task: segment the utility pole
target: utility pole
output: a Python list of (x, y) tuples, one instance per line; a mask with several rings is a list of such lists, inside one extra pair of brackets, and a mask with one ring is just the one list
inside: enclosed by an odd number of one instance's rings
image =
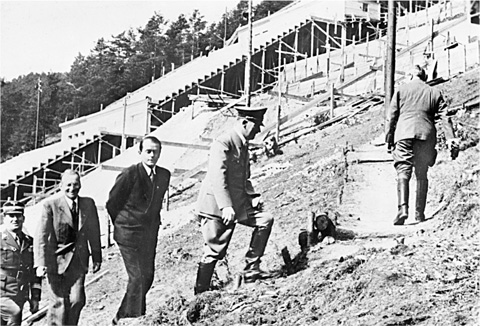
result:
[(246, 98), (246, 105), (248, 108), (251, 104), (251, 77), (251, 69), (252, 47), (252, 4), (253, 0), (249, 0), (248, 9), (248, 50), (247, 59), (245, 65), (245, 80), (244, 84), (245, 84), (244, 90)]
[(396, 33), (396, 23), (395, 0), (388, 0), (388, 10), (387, 43), (387, 53), (384, 65), (385, 69), (385, 116), (386, 116), (389, 105), (394, 92), (395, 72)]
[(42, 91), (41, 86), (42, 86), (40, 77), (39, 76), (37, 83), (37, 105), (36, 122), (35, 141), (34, 148), (35, 150), (38, 146), (38, 138), (39, 124), (39, 120), (40, 102), (40, 94)]
[(126, 131), (125, 133), (126, 127), (126, 118), (127, 104), (127, 100), (130, 96), (130, 93), (127, 92), (124, 98), (123, 113), (122, 133), (121, 146), (121, 152), (123, 153), (126, 149)]

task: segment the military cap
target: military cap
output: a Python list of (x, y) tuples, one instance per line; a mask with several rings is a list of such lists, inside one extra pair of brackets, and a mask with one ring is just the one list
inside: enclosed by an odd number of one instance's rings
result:
[(25, 205), (22, 203), (18, 201), (9, 200), (3, 205), (2, 210), (4, 214), (22, 214), (24, 213)]
[(263, 118), (265, 113), (267, 109), (267, 107), (244, 107), (242, 108), (236, 108), (239, 117), (244, 118), (255, 123), (257, 123), (263, 126)]

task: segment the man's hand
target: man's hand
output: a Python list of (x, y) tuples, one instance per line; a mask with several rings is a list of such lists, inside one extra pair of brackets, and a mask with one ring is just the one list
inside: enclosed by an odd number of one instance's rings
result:
[(395, 145), (394, 144), (394, 139), (393, 135), (389, 133), (390, 134), (386, 134), (385, 143), (386, 141), (387, 147), (387, 152), (390, 153), (393, 151)]
[(94, 273), (98, 272), (101, 268), (101, 262), (95, 262), (93, 263), (92, 272)]
[(222, 210), (222, 220), (225, 225), (229, 225), (230, 224), (234, 221), (235, 213), (233, 207), (224, 207)]
[(29, 301), (30, 305), (30, 311), (32, 314), (36, 313), (39, 309), (39, 300), (35, 298), (31, 298)]
[(257, 196), (252, 199), (252, 207), (258, 210), (261, 210), (263, 206), (263, 201), (261, 196)]
[(47, 271), (47, 267), (45, 266), (38, 266), (36, 269), (36, 276), (39, 277), (45, 277)]

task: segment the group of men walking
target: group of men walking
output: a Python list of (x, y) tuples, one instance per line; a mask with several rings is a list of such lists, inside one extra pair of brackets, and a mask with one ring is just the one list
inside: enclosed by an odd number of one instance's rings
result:
[[(91, 255), (93, 274), (100, 270), (102, 262), (99, 221), (95, 204), (91, 198), (79, 196), (81, 186), (80, 175), (72, 170), (66, 170), (62, 176), (60, 193), (44, 201), (37, 231), (34, 239), (22, 232), (24, 206), (18, 202), (9, 201), (3, 205), (3, 224), (0, 228), (2, 257), (0, 310), (2, 325), (20, 325), (24, 303), (29, 301), (32, 314), (38, 310), (41, 278), (46, 276), (49, 286), (48, 325), (77, 325), (85, 300), (84, 283)], [(259, 268), (271, 232), (274, 219), (263, 207), (261, 195), (255, 191), (250, 180), (249, 142), (260, 132), (266, 107), (238, 109), (238, 118), (233, 128), (216, 139), (211, 146), (208, 169), (198, 197), (196, 212), (200, 219), (204, 243), (202, 257), (199, 264), (193, 293), (198, 294), (209, 290), (216, 263), (226, 255), (236, 224), (240, 224), (253, 228), (251, 239), (245, 258), (244, 282), (252, 282), (268, 275)], [(161, 153), (161, 143), (155, 136), (146, 136), (139, 144), (140, 163), (132, 165), (121, 172), (110, 192), (106, 207), (114, 226), (114, 235), (124, 262), (128, 276), (126, 292), (112, 321), (116, 326), (122, 318), (142, 316), (146, 311), (146, 295), (153, 283), (155, 268), (154, 264), (163, 198), (169, 186), (171, 172), (156, 165)], [(400, 87), (394, 94), (387, 117), (386, 131), (388, 147), (393, 149), (394, 164), (398, 178), (398, 213), (394, 220), (394, 225), (403, 225), (408, 216), (409, 181), (413, 170), (417, 179), (417, 196), (415, 219), (425, 221), (424, 211), (428, 186), (427, 171), (435, 162), (436, 132), (434, 122), (436, 115), (444, 118), (449, 146), (453, 146), (453, 130), (446, 114), (446, 105), (441, 94), (424, 83), (426, 73), (417, 65), (412, 73), (412, 81)]]

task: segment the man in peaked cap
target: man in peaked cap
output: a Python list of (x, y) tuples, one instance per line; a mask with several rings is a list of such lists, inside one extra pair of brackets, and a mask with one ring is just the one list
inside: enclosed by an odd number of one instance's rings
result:
[(210, 150), (209, 163), (206, 176), (202, 184), (197, 203), (196, 212), (201, 219), (201, 227), (204, 240), (204, 253), (198, 267), (197, 277), (194, 292), (198, 294), (209, 290), (212, 275), (217, 261), (223, 259), (237, 223), (254, 228), (252, 235), (250, 245), (245, 258), (246, 262), (244, 277), (245, 282), (250, 282), (265, 276), (259, 267), (261, 259), (268, 241), (273, 223), (273, 218), (270, 214), (263, 211), (259, 194), (255, 192), (250, 181), (250, 171), (248, 147), (248, 141), (253, 139), (263, 125), (263, 116), (268, 108), (262, 107), (260, 108), (248, 108), (238, 109), (238, 118), (233, 129), (217, 138), (213, 143)]
[(22, 231), (24, 220), (24, 206), (22, 203), (9, 200), (3, 205), (3, 223), (0, 227), (1, 258), (0, 273), (1, 280), (0, 295), (0, 309), (1, 325), (20, 325), (22, 320), (22, 313), (23, 307), (26, 301), (30, 301), (30, 309), (33, 314), (38, 310), (41, 293), (41, 279), (36, 277), (33, 265), (33, 239)]

